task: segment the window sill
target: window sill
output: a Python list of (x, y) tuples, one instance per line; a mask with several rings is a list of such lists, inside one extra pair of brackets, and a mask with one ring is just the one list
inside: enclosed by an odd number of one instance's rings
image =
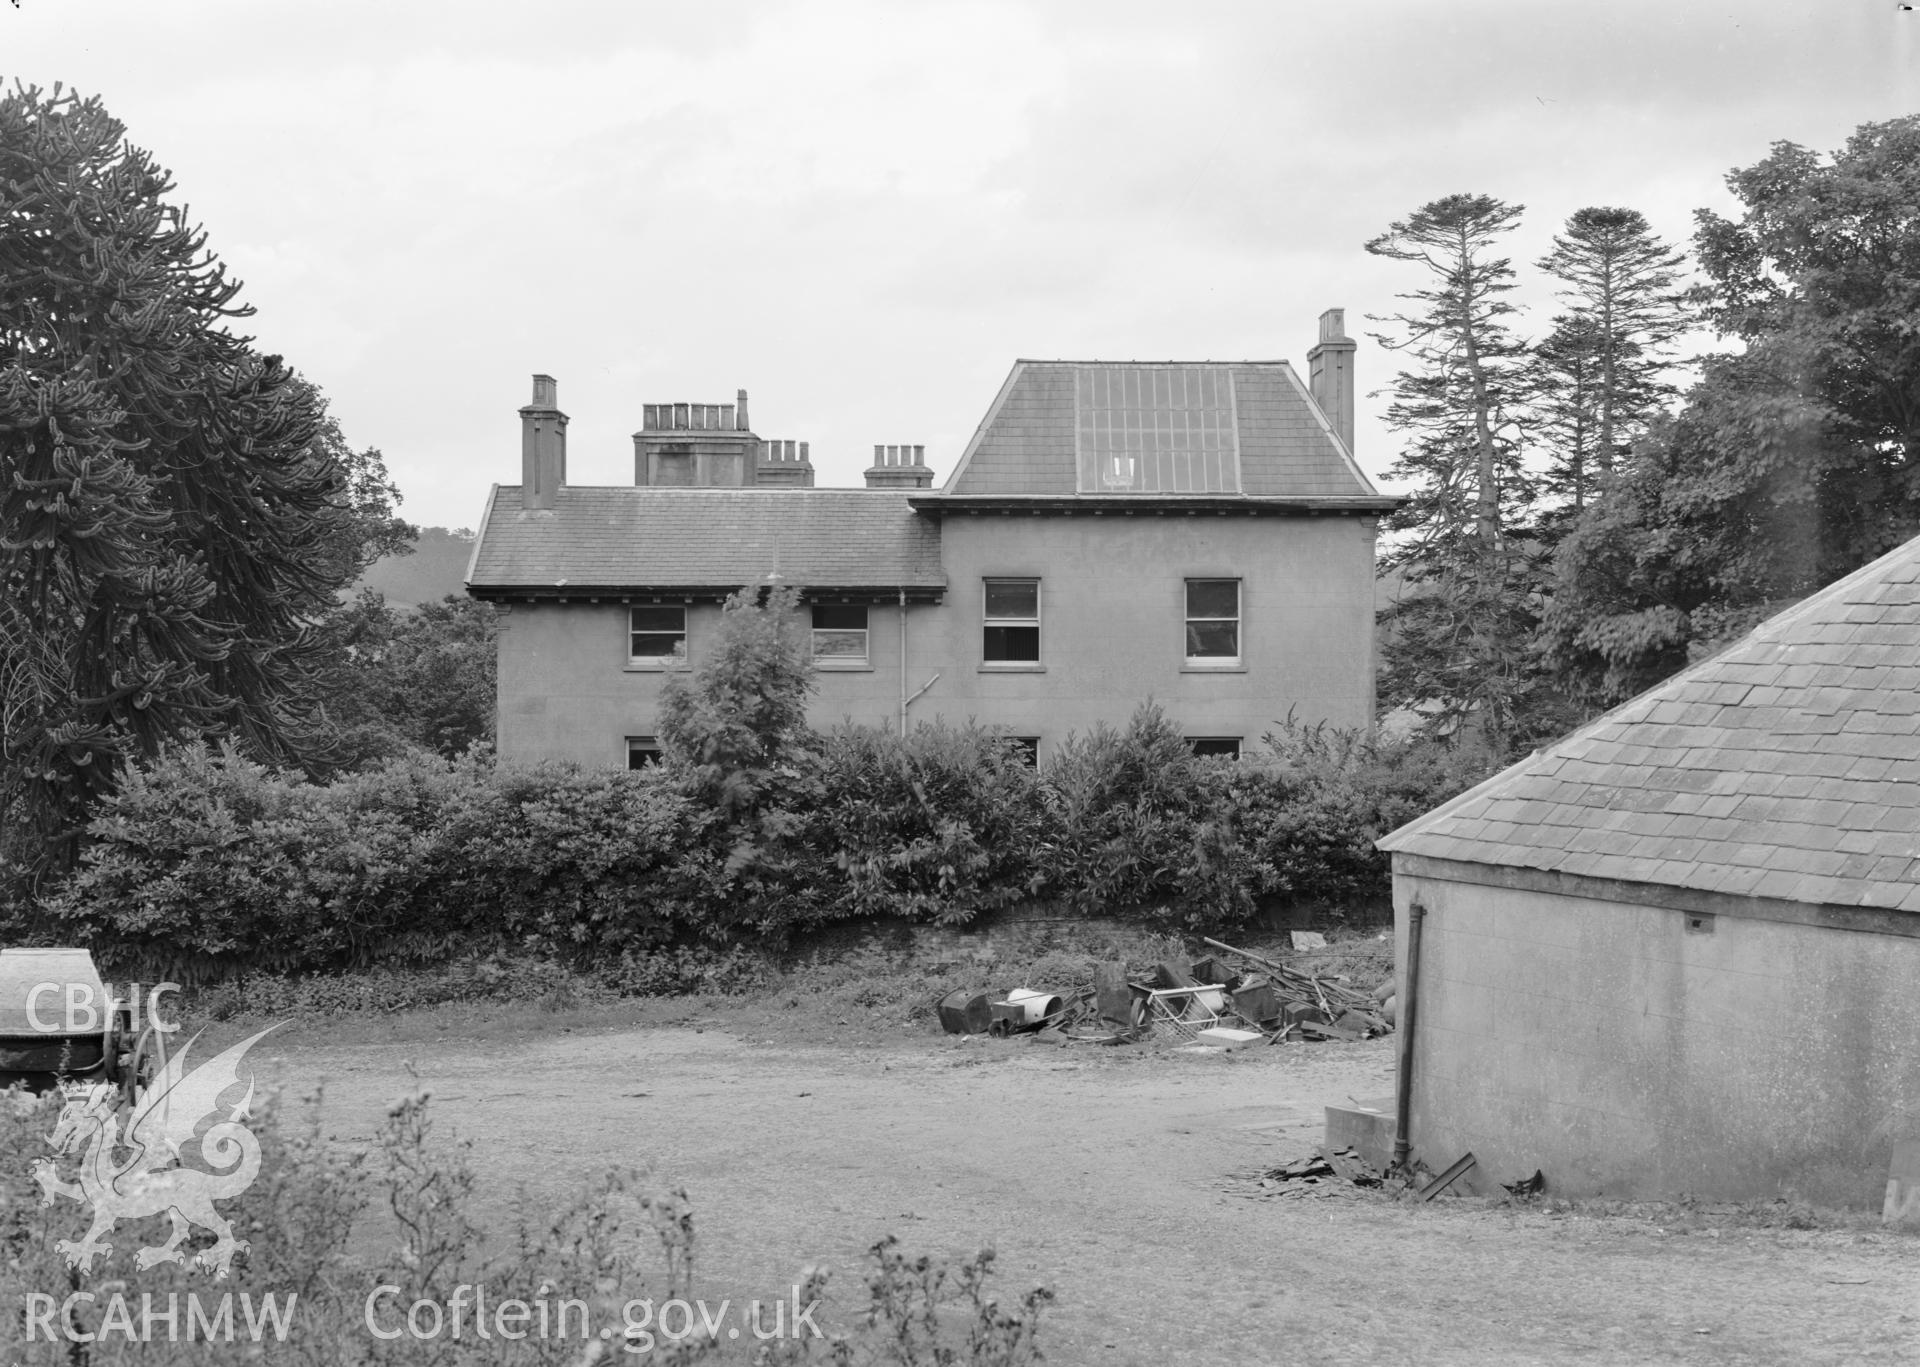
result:
[(1182, 665), (1180, 672), (1198, 674), (1246, 674), (1249, 668), (1242, 662), (1224, 662), (1217, 664), (1203, 663), (1190, 660)]
[(661, 673), (687, 669), (687, 665), (683, 663), (674, 663), (646, 661), (631, 661), (623, 668), (625, 672)]
[(977, 667), (979, 673), (1046, 673), (1046, 667), (1039, 663), (1007, 662), (984, 662)]
[(813, 662), (816, 671), (823, 673), (858, 672), (873, 672), (874, 666), (869, 662), (843, 661), (833, 661), (816, 658)]

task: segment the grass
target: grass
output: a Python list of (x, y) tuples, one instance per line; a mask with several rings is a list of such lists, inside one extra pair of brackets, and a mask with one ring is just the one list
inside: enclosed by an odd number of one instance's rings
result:
[[(938, 1033), (937, 1003), (950, 992), (1000, 992), (1024, 985), (1067, 994), (1091, 984), (1095, 963), (1118, 960), (1139, 977), (1163, 960), (1187, 962), (1209, 952), (1196, 938), (1065, 920), (1029, 923), (938, 950), (916, 950), (909, 937), (844, 939), (778, 958), (745, 950), (676, 950), (587, 972), (528, 956), (481, 955), (440, 966), (299, 977), (258, 974), (182, 993), (178, 1013), (187, 1032), (206, 1027), (219, 1039), (281, 1020), (280, 1043), (412, 1043), (456, 1036), (471, 1041), (508, 1040), (528, 1034), (706, 1024), (795, 1043), (902, 1038)], [(1327, 949), (1297, 953), (1283, 943), (1231, 941), (1297, 968), (1346, 980), (1363, 991), (1392, 973), (1392, 942), (1377, 932), (1333, 932)]]

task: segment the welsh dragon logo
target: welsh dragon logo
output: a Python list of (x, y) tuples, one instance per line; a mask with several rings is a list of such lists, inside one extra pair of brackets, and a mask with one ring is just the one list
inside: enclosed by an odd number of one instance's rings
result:
[[(57, 1155), (82, 1151), (76, 1181), (60, 1180), (54, 1160), (38, 1159), (30, 1171), (42, 1189), (41, 1205), (51, 1205), (58, 1195), (93, 1207), (92, 1223), (82, 1240), (60, 1240), (55, 1247), (70, 1267), (88, 1273), (95, 1259), (107, 1260), (113, 1247), (102, 1241), (118, 1221), (168, 1214), (172, 1235), (164, 1245), (141, 1248), (135, 1255), (136, 1266), (144, 1270), (166, 1261), (183, 1266), (188, 1259), (180, 1247), (196, 1224), (216, 1235), (216, 1242), (195, 1260), (218, 1278), (227, 1277), (234, 1254), (248, 1248), (213, 1204), (242, 1194), (257, 1177), (261, 1160), (259, 1142), (241, 1121), (249, 1116), (254, 1087), (249, 1073), (244, 1096), (221, 1115), (220, 1098), (241, 1082), (240, 1065), (248, 1050), (276, 1025), (229, 1048), (189, 1071), (187, 1065), (193, 1038), (171, 1057), (135, 1099), (122, 1136), (114, 1086), (99, 1083), (71, 1091), (48, 1142)], [(177, 1166), (182, 1151), (198, 1134), (198, 1154), (209, 1170)]]

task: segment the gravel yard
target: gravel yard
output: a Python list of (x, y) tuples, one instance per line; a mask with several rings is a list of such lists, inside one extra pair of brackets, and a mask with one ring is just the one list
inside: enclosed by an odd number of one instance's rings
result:
[(782, 1295), (803, 1263), (831, 1264), (848, 1303), (863, 1304), (859, 1259), (873, 1241), (894, 1232), (911, 1252), (962, 1253), (993, 1245), (1003, 1299), (1041, 1282), (1057, 1291), (1040, 1340), (1053, 1363), (1903, 1363), (1920, 1359), (1920, 1241), (1840, 1218), (1793, 1230), (1754, 1216), (1647, 1206), (1618, 1211), (1447, 1199), (1419, 1209), (1345, 1189), (1298, 1199), (1262, 1198), (1250, 1175), (1313, 1150), (1327, 1103), (1392, 1091), (1392, 1042), (1268, 1046), (1232, 1054), (1193, 1054), (1161, 1046), (1060, 1047), (904, 1032), (892, 1038), (795, 1045), (759, 1014), (673, 1024), (541, 1026), (474, 1037), (340, 1044), (318, 1029), (282, 1040), (261, 1071), (296, 1086), (327, 1078), (326, 1129), (344, 1145), (368, 1139), (414, 1063), (444, 1126), (472, 1144), (491, 1222), (505, 1223), (512, 1191), (559, 1195), (599, 1166), (630, 1162), (690, 1191), (697, 1211), (703, 1295)]

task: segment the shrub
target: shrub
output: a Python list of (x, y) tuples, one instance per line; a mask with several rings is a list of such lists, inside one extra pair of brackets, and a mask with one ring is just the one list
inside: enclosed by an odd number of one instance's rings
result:
[(902, 737), (872, 728), (846, 727), (827, 734), (820, 750), (821, 801), (811, 815), (807, 837), (810, 846), (830, 853), (835, 879), (833, 913), (840, 916), (888, 915), (953, 924), (966, 923), (982, 912), (1029, 900), (1040, 890), (1043, 878), (1037, 859), (1048, 817), (1035, 771), (1013, 740), (971, 724), (961, 729), (933, 723)]
[(703, 918), (721, 863), (712, 843), (719, 819), (659, 769), (625, 772), (546, 763), (532, 768), (500, 767), (484, 782), (458, 789), (443, 816), (439, 923), (459, 926), (470, 943), (500, 937), (568, 960), (596, 960), (665, 943)]
[(661, 775), (552, 766), (524, 771), (417, 755), (322, 786), (264, 769), (232, 752), (185, 748), (132, 771), (95, 820), (81, 868), (47, 907), (47, 935), (90, 943), (108, 972), (191, 983), (243, 969), (286, 972), (365, 967), (374, 963), (434, 963), (516, 943), (567, 960), (599, 959), (668, 942), (704, 916), (717, 860), (707, 836), (715, 818)]
[(1367, 734), (1318, 725), (1302, 726), (1289, 720), (1263, 738), (1262, 752), (1233, 772), (1235, 807), (1243, 813), (1244, 856), (1257, 874), (1259, 896), (1276, 899), (1346, 905), (1381, 901), (1390, 894), (1390, 860), (1373, 844), (1394, 829), (1453, 797), (1500, 768), (1500, 759), (1486, 751), (1429, 740), (1383, 741)]
[(1196, 844), (1210, 804), (1209, 764), (1197, 759), (1185, 739), (1157, 705), (1150, 701), (1138, 707), (1123, 732), (1100, 723), (1087, 733), (1072, 735), (1055, 750), (1045, 776), (1045, 791), (1055, 831), (1043, 855), (1047, 884), (1067, 908), (1081, 915), (1122, 915), (1183, 897), (1196, 861)]

